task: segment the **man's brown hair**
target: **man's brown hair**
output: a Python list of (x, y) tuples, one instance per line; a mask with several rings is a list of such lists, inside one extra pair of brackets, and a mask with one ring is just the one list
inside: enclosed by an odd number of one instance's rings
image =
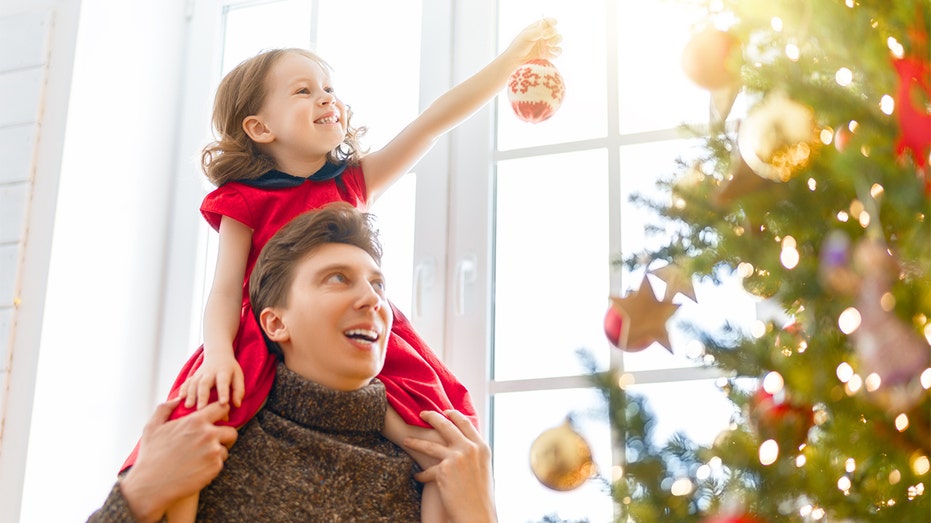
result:
[[(260, 312), (267, 307), (287, 307), (289, 295), (297, 265), (305, 258), (325, 244), (339, 243), (356, 246), (368, 253), (380, 267), (382, 250), (374, 225), (374, 217), (357, 209), (346, 202), (334, 202), (315, 210), (299, 215), (277, 232), (262, 249), (249, 280), (249, 292), (254, 315), (258, 321)], [(277, 344), (269, 341), (269, 350), (281, 358), (281, 351)]]

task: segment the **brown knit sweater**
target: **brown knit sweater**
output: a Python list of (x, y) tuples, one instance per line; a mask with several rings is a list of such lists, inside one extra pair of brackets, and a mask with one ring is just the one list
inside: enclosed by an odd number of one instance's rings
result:
[[(377, 381), (355, 392), (338, 392), (305, 380), (282, 365), (278, 367), (276, 380), (266, 404), (253, 419), (243, 427), (222, 472), (200, 495), (197, 521), (233, 523), (238, 522), (390, 522), (419, 521), (421, 485), (413, 479), (414, 463), (407, 454), (381, 436), (387, 402), (383, 385)], [(104, 506), (90, 517), (89, 523), (133, 521), (116, 485)]]

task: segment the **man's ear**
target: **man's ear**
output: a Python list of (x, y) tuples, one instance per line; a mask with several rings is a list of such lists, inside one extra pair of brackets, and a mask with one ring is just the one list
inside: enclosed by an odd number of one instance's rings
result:
[(261, 327), (271, 341), (278, 343), (289, 341), (290, 337), (288, 329), (277, 310), (271, 307), (267, 307), (260, 312), (259, 321)]
[(242, 127), (245, 133), (256, 143), (270, 143), (275, 139), (275, 135), (273, 133), (257, 115), (250, 115), (243, 120)]

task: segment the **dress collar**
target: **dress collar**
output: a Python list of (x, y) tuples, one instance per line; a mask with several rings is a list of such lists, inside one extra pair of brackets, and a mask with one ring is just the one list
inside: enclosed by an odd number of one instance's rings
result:
[(334, 390), (304, 378), (287, 368), (283, 363), (278, 363), (276, 378), (265, 407), (276, 414), (306, 427), (324, 431), (357, 432), (379, 432), (383, 428), (387, 404), (384, 386), (378, 379), (358, 390), (346, 392)]
[(327, 162), (324, 166), (312, 175), (306, 178), (296, 176), (274, 169), (270, 170), (259, 177), (255, 179), (247, 180), (240, 180), (240, 182), (246, 185), (258, 188), (273, 189), (295, 187), (300, 185), (307, 181), (325, 181), (335, 178), (344, 172), (347, 166), (347, 162), (342, 162), (338, 164)]

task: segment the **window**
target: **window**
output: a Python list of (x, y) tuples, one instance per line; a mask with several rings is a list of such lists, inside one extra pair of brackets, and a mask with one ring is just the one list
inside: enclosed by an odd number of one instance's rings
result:
[[(609, 346), (601, 324), (611, 296), (636, 289), (642, 276), (611, 268), (618, 254), (629, 255), (658, 240), (644, 234), (645, 212), (628, 201), (631, 193), (655, 193), (654, 181), (675, 171), (677, 157), (687, 157), (697, 143), (679, 129), (681, 124), (708, 122), (709, 94), (689, 83), (679, 68), (679, 55), (692, 25), (704, 13), (667, 0), (624, 2), (585, 0), (570, 3), (527, 0), (488, 0), (457, 11), (455, 35), (469, 35), (468, 43), (495, 37), (499, 53), (534, 16), (554, 17), (563, 36), (563, 55), (553, 61), (567, 83), (564, 104), (549, 121), (533, 125), (517, 120), (504, 96), (473, 125), (464, 125), (453, 141), (450, 242), (454, 282), (469, 281), (454, 306), (466, 305), (448, 316), (447, 352), (457, 374), (485, 377), (481, 384), (468, 383), (484, 400), (493, 450), (499, 515), (502, 521), (539, 521), (549, 514), (571, 520), (612, 521), (614, 508), (600, 481), (590, 481), (575, 491), (560, 493), (546, 489), (531, 475), (528, 449), (541, 431), (558, 425), (569, 414), (591, 446), (600, 475), (611, 482), (615, 458), (607, 422), (591, 412), (602, 405), (598, 392), (591, 388), (576, 350), (588, 349), (603, 370), (614, 364), (635, 379), (631, 391), (644, 395), (659, 419), (656, 435), (661, 441), (680, 430), (698, 442), (709, 442), (730, 422), (731, 405), (717, 389), (713, 375), (690, 358), (696, 351), (675, 322), (684, 319), (715, 325), (725, 318), (750, 321), (748, 299), (738, 288), (694, 282), (702, 307), (681, 296), (674, 300), (683, 304), (669, 325), (674, 355), (656, 345), (642, 352), (624, 353)], [(475, 69), (493, 55), (479, 59), (462, 50), (467, 41), (456, 41), (453, 48)], [(461, 270), (473, 261), (477, 269), (470, 279)], [(650, 277), (657, 291), (663, 292), (663, 283)], [(481, 168), (490, 164), (486, 177)]]
[[(221, 17), (222, 47), (214, 72), (214, 87), (224, 75), (239, 63), (263, 50), (278, 47), (298, 47), (312, 49), (331, 65), (334, 84), (341, 99), (353, 108), (353, 124), (366, 126), (365, 145), (377, 149), (389, 140), (418, 113), (420, 61), (420, 0), (406, 0), (388, 3), (371, 0), (340, 1), (336, 0), (278, 0), (261, 2), (247, 1), (212, 2), (213, 13)], [(414, 223), (414, 198), (417, 185), (416, 173), (409, 173), (373, 204), (371, 210), (377, 216), (381, 240), (387, 247), (382, 263), (393, 293), (392, 301), (404, 311), (410, 310)], [(218, 237), (208, 226), (202, 222), (200, 265), (204, 267), (192, 319), (196, 336), (189, 349), (194, 349), (202, 338), (202, 310), (211, 285)], [(201, 175), (202, 197), (214, 187)], [(358, 45), (346, 45), (346, 40), (358, 37)], [(377, 41), (392, 42), (386, 46), (373, 45)], [(204, 124), (199, 121), (190, 124), (196, 126)]]
[[(697, 143), (678, 129), (683, 122), (701, 123), (708, 118), (708, 93), (690, 84), (679, 71), (679, 53), (701, 12), (667, 0), (645, 0), (636, 3), (593, 0), (566, 2), (529, 0), (413, 1), (282, 0), (223, 3), (223, 53), (214, 70), (217, 79), (232, 66), (263, 48), (286, 45), (309, 46), (333, 65), (339, 95), (354, 107), (355, 121), (370, 127), (369, 145), (379, 147), (445, 89), (480, 69), (538, 14), (557, 19), (565, 52), (554, 61), (568, 85), (564, 104), (550, 120), (534, 126), (517, 120), (503, 95), (441, 140), (417, 168), (388, 191), (372, 208), (382, 224), (386, 269), (395, 301), (472, 393), (493, 449), (499, 514), (501, 521), (539, 521), (548, 515), (599, 522), (613, 520), (614, 506), (597, 480), (566, 494), (547, 490), (532, 475), (527, 457), (535, 437), (573, 413), (577, 429), (592, 447), (600, 474), (610, 481), (616, 459), (607, 422), (590, 413), (600, 405), (599, 393), (591, 388), (576, 350), (589, 350), (602, 370), (614, 365), (633, 376), (633, 392), (644, 394), (658, 417), (657, 437), (663, 440), (677, 430), (708, 443), (730, 421), (730, 405), (716, 387), (713, 375), (689, 358), (697, 354), (675, 321), (717, 322), (724, 318), (752, 321), (746, 297), (735, 283), (718, 287), (695, 281), (700, 307), (680, 296), (681, 307), (669, 325), (674, 354), (655, 346), (639, 353), (623, 353), (609, 346), (601, 328), (609, 297), (635, 288), (643, 275), (613, 269), (612, 260), (658, 240), (644, 235), (646, 215), (628, 200), (634, 192), (651, 193), (655, 179), (673, 172), (677, 156), (688, 156)], [(202, 283), (206, 293), (215, 252), (201, 253), (207, 270)], [(197, 333), (203, 306), (195, 306)], [(216, 238), (204, 225), (204, 238)]]

